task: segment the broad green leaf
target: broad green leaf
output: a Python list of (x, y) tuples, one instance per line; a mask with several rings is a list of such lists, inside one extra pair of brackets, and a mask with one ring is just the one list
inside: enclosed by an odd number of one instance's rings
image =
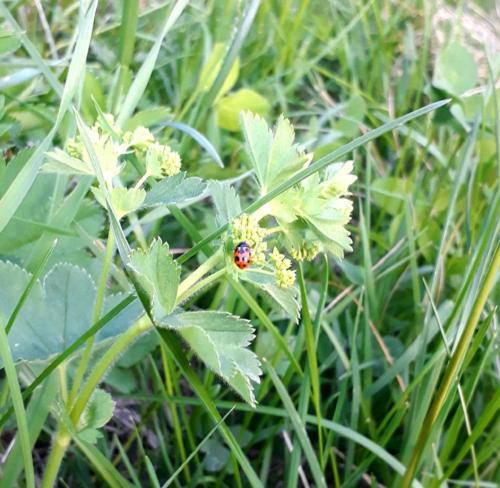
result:
[(300, 306), (297, 300), (297, 292), (296, 288), (292, 287), (283, 288), (278, 286), (274, 275), (260, 270), (248, 269), (245, 273), (241, 273), (239, 278), (252, 284), (261, 290), (271, 298), (273, 302), (277, 304), (286, 314), (296, 322), (298, 322)]
[[(111, 199), (111, 203), (118, 217), (121, 218), (126, 215), (139, 209), (143, 202), (146, 196), (145, 190), (141, 189), (117, 187), (119, 188), (112, 188), (110, 192)], [(106, 209), (106, 205), (102, 191), (98, 188), (92, 187), (91, 189), (98, 202)]]
[(433, 85), (440, 89), (444, 90), (453, 95), (459, 96), (476, 85), (477, 79), (477, 66), (471, 53), (458, 42), (452, 41), (444, 49), (439, 52), (436, 61), (433, 79)]
[(101, 389), (97, 389), (92, 396), (78, 423), (77, 430), (78, 437), (85, 442), (88, 442), (93, 444), (103, 435), (97, 430), (107, 424), (113, 415), (115, 403), (109, 393)]
[(251, 381), (260, 382), (261, 369), (257, 357), (248, 347), (254, 336), (252, 327), (248, 321), (226, 313), (209, 311), (202, 311), (198, 312), (184, 312), (168, 316), (159, 322), (160, 326), (172, 329), (178, 332), (205, 364), (223, 378), (246, 401), (253, 406), (255, 402)]
[[(226, 51), (226, 46), (222, 43), (216, 43), (213, 48), (212, 52), (202, 68), (199, 78), (198, 87), (199, 91), (208, 91), (214, 82), (219, 72), (223, 62)], [(222, 96), (232, 88), (236, 82), (239, 74), (239, 58), (236, 58), (233, 62), (226, 78), (216, 97), (216, 98)]]
[(206, 188), (206, 184), (200, 178), (194, 177), (186, 177), (185, 173), (182, 172), (174, 176), (165, 178), (152, 186), (151, 190), (147, 192), (146, 197), (141, 208), (146, 208), (160, 206), (178, 205), (189, 201), (198, 197), (203, 194)]
[(217, 102), (216, 109), (218, 125), (227, 130), (235, 132), (239, 131), (241, 128), (239, 120), (240, 112), (247, 110), (259, 115), (264, 116), (269, 112), (270, 106), (269, 102), (262, 96), (254, 90), (243, 88), (222, 98)]
[[(36, 282), (18, 315), (9, 334), (8, 338), (14, 361), (33, 361), (44, 360), (64, 351), (92, 325), (92, 314), (96, 293), (95, 283), (85, 271), (78, 267), (66, 264), (58, 264), (46, 274), (44, 280)], [(0, 283), (9, 283), (9, 286), (0, 288), (0, 322), (6, 323), (19, 297), (27, 285), (31, 277), (29, 273), (10, 262), (0, 261)], [(130, 305), (109, 323), (110, 331), (104, 329), (96, 338), (97, 343), (105, 339), (121, 333), (129, 327), (140, 315), (140, 308), (136, 302)], [(109, 310), (115, 303), (117, 297), (106, 297), (104, 309)]]
[(218, 226), (231, 222), (236, 217), (242, 213), (241, 203), (239, 197), (234, 188), (230, 185), (217, 180), (209, 181), (208, 189), (213, 199), (216, 210), (216, 221)]
[(298, 144), (294, 144), (295, 135), (294, 130), (289, 120), (281, 116), (276, 125), (274, 132), (270, 129), (266, 121), (259, 116), (247, 111), (241, 114), (241, 122), (246, 144), (246, 151), (255, 170), (260, 187), (261, 193), (263, 195), (274, 189), (305, 166), (307, 166), (308, 159)]
[(139, 283), (146, 292), (150, 300), (151, 312), (156, 321), (172, 312), (175, 306), (180, 274), (180, 269), (174, 261), (167, 244), (163, 244), (159, 238), (154, 240), (150, 247), (147, 251), (139, 250), (134, 250), (129, 257), (129, 265), (136, 275)]

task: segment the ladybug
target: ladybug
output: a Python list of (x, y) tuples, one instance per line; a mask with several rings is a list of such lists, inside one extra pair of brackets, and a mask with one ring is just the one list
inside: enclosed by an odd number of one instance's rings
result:
[(242, 241), (235, 247), (234, 252), (234, 262), (237, 267), (241, 269), (245, 269), (251, 264), (252, 260), (251, 248), (246, 242)]

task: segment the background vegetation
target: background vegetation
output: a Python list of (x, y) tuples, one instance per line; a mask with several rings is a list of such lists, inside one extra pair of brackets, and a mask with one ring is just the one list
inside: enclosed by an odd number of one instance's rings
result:
[[(46, 1), (0, 0), (0, 321), (0, 425), (0, 486), (50, 485), (50, 470), (60, 486), (386, 486), (439, 486), (498, 486), (500, 449), (498, 332), (494, 288), (499, 261), (498, 239), (500, 144), (498, 99), (499, 27), (494, 2), (454, 2), (366, 0), (349, 2), (327, 0), (146, 2)], [(104, 314), (93, 315), (94, 331), (72, 330), (60, 337), (58, 308), (63, 300), (74, 302), (76, 314), (91, 314), (106, 254), (114, 251), (108, 218), (89, 190), (92, 178), (40, 172), (48, 151), (64, 146), (83, 126), (95, 123), (99, 110), (116, 115), (122, 128), (148, 127), (180, 153), (187, 176), (231, 181), (245, 209), (259, 197), (244, 154), (238, 114), (248, 108), (273, 124), (282, 113), (294, 123), (297, 139), (319, 160), (354, 161), (353, 251), (341, 262), (323, 254), (299, 270), (301, 316), (298, 321), (251, 285), (222, 280), (191, 297), (185, 309), (226, 311), (249, 319), (256, 328), (254, 351), (264, 361), (261, 383), (255, 386), (256, 408), (247, 405), (168, 331), (146, 334), (112, 364), (86, 410), (85, 423), (76, 434), (64, 410), (80, 361), (67, 359), (99, 329), (97, 344), (115, 324), (112, 306), (130, 306), (130, 283), (119, 257), (112, 254)], [(186, 277), (222, 244), (216, 240), (195, 246), (219, 226), (210, 194), (195, 190), (176, 201), (130, 215), (120, 222), (131, 248), (146, 248), (158, 235), (169, 245)], [(18, 346), (40, 359), (38, 346), (48, 340), (57, 343), (46, 361), (15, 363)], [(45, 298), (56, 315), (48, 319), (36, 307), (22, 313), (31, 293)], [(390, 124), (377, 133), (370, 131), (422, 107), (446, 99), (404, 124)], [(115, 341), (93, 351), (88, 375)], [(24, 321), (36, 323), (39, 337), (22, 334)], [(60, 468), (47, 460), (62, 441)]]

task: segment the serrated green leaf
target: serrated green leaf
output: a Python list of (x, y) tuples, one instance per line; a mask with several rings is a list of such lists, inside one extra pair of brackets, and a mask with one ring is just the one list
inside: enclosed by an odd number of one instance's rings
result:
[(241, 122), (246, 144), (246, 151), (255, 170), (260, 187), (262, 195), (268, 193), (304, 167), (307, 162), (307, 158), (298, 144), (294, 144), (295, 134), (292, 126), (288, 119), (280, 116), (273, 133), (265, 120), (259, 116), (247, 111), (241, 114)]
[(180, 269), (174, 261), (167, 244), (162, 244), (161, 239), (155, 239), (147, 251), (135, 250), (129, 255), (129, 265), (136, 275), (140, 284), (146, 292), (150, 300), (151, 311), (154, 318), (158, 320), (171, 313), (175, 306), (180, 276)]
[[(140, 208), (146, 196), (145, 190), (141, 189), (117, 187), (119, 188), (112, 188), (110, 192), (111, 199), (111, 203), (119, 219), (120, 218)], [(104, 196), (99, 188), (92, 187), (91, 189), (98, 202), (106, 209), (106, 205)]]
[(216, 221), (219, 226), (230, 222), (235, 218), (242, 213), (240, 198), (233, 187), (226, 183), (221, 182), (217, 180), (209, 181), (208, 188), (209, 192), (211, 195), (216, 208)]
[(241, 112), (247, 110), (259, 115), (264, 116), (269, 112), (270, 106), (269, 102), (261, 95), (252, 89), (243, 88), (233, 93), (228, 94), (219, 100), (216, 106), (217, 121), (219, 126), (226, 130), (236, 132), (241, 129), (240, 125), (239, 118)]
[(187, 202), (200, 196), (206, 190), (206, 185), (201, 178), (193, 177), (186, 177), (186, 173), (182, 172), (174, 176), (166, 178), (155, 184), (150, 191), (148, 191), (141, 208), (148, 208), (163, 205), (167, 206), (172, 205), (178, 205)]
[(296, 288), (292, 287), (283, 288), (278, 286), (274, 274), (270, 274), (262, 271), (250, 269), (243, 273), (240, 274), (240, 279), (250, 283), (263, 291), (290, 317), (291, 317), (296, 323), (299, 317), (300, 306), (297, 300), (297, 292)]
[(251, 381), (260, 382), (261, 369), (259, 360), (255, 354), (247, 348), (254, 337), (253, 329), (248, 321), (227, 313), (208, 311), (185, 312), (167, 316), (159, 322), (160, 326), (176, 330), (203, 361), (239, 393), (241, 397), (251, 405), (255, 405), (255, 401)]
[[(92, 325), (92, 314), (97, 288), (88, 273), (78, 267), (67, 264), (58, 264), (47, 273), (43, 281), (36, 282), (18, 315), (8, 336), (9, 343), (14, 361), (35, 361), (44, 360), (65, 350)], [(0, 288), (0, 322), (6, 323), (19, 297), (31, 278), (31, 274), (10, 262), (0, 261), (0, 282), (10, 284)], [(109, 323), (109, 327), (100, 332), (96, 339), (97, 343), (103, 340), (121, 333), (129, 327), (140, 316), (140, 307), (135, 303), (130, 305)], [(104, 310), (108, 310), (115, 304), (116, 296), (105, 300)]]
[(459, 96), (476, 85), (477, 79), (477, 66), (471, 53), (458, 42), (450, 42), (437, 56), (433, 79), (433, 85), (455, 96)]

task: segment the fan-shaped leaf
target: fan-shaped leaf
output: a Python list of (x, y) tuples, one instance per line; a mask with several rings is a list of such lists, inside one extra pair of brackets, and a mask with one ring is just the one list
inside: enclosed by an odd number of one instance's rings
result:
[[(83, 269), (67, 264), (58, 264), (48, 272), (43, 281), (36, 282), (18, 315), (8, 336), (9, 343), (14, 361), (27, 361), (44, 360), (55, 354), (63, 352), (92, 325), (92, 314), (96, 293), (96, 287), (90, 276)], [(31, 278), (31, 274), (10, 262), (0, 261), (0, 282), (10, 284), (0, 288), (0, 323), (5, 324), (20, 296)], [(140, 308), (137, 303), (132, 303), (111, 321), (113, 334), (105, 329), (97, 337), (97, 341), (119, 334), (128, 328), (140, 315)], [(105, 306), (106, 311), (115, 304), (117, 298), (106, 299)]]

